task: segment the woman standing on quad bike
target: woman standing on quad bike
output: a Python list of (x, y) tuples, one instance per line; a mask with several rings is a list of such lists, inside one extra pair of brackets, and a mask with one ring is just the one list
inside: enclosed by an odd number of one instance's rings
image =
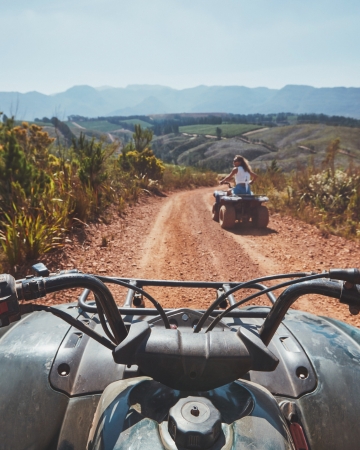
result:
[(249, 186), (258, 176), (252, 171), (249, 163), (247, 159), (240, 155), (236, 155), (233, 160), (234, 168), (229, 175), (224, 178), (220, 181), (220, 184), (224, 184), (228, 182), (233, 178), (235, 178), (235, 187), (227, 191), (227, 195), (235, 195), (252, 194)]

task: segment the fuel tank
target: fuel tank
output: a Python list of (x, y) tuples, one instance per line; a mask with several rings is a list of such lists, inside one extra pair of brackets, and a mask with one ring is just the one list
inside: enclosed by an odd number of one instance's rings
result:
[[(186, 398), (190, 394), (171, 389), (147, 377), (138, 378), (114, 382), (106, 388), (99, 403), (90, 434), (87, 450), (115, 449), (120, 450), (130, 449), (156, 450), (165, 449), (174, 450), (178, 448), (169, 433), (168, 426), (168, 416), (170, 408), (174, 406), (180, 398)], [(294, 449), (286, 423), (277, 403), (273, 397), (266, 389), (247, 381), (236, 381), (219, 388), (204, 392), (191, 392), (191, 396), (209, 399), (221, 415), (222, 428), (219, 436), (212, 446), (207, 448), (211, 450), (240, 448), (245, 449)], [(204, 448), (195, 446), (185, 448)]]

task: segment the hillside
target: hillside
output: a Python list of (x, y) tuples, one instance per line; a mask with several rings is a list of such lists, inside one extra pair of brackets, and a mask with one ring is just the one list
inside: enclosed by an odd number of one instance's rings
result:
[(45, 95), (38, 92), (21, 93), (17, 92), (0, 92), (0, 110), (9, 116), (15, 115), (19, 120), (32, 120), (36, 118), (51, 117), (55, 114), (63, 120), (70, 115), (82, 115), (88, 117), (123, 115), (181, 113), (186, 112), (200, 113), (205, 112), (222, 112), (238, 114), (263, 113), (276, 113), (290, 111), (296, 114), (305, 113), (320, 113), (360, 118), (360, 88), (316, 88), (309, 86), (288, 85), (281, 89), (255, 88), (249, 88), (242, 86), (198, 86), (193, 88), (178, 90), (162, 86), (140, 85), (132, 85), (125, 88), (113, 88), (109, 87), (98, 89), (88, 86), (75, 86), (64, 92), (49, 95)]
[[(360, 127), (334, 126), (322, 124), (299, 124), (267, 127), (250, 124), (235, 124), (223, 123), (219, 125), (202, 124), (179, 127), (179, 133), (169, 133), (158, 136), (154, 135), (152, 145), (155, 155), (167, 163), (196, 166), (220, 172), (228, 171), (232, 166), (233, 155), (241, 154), (249, 160), (254, 168), (266, 169), (274, 159), (283, 170), (288, 171), (307, 165), (311, 159), (317, 166), (321, 165), (325, 158), (327, 146), (335, 139), (339, 137), (341, 144), (341, 150), (336, 159), (337, 166), (345, 168), (351, 164), (360, 165)], [(88, 137), (104, 140), (110, 143), (117, 140), (124, 144), (131, 140), (133, 131), (102, 119), (98, 120), (82, 120), (65, 122), (72, 134), (78, 138), (82, 132)], [(65, 140), (60, 131), (55, 129), (52, 123), (35, 122), (40, 125), (53, 137), (59, 139), (61, 144), (66, 144)], [(148, 117), (148, 122), (140, 119), (125, 119), (121, 122), (123, 126), (139, 124), (144, 128), (151, 125), (152, 118)], [(215, 135), (217, 126), (222, 129), (222, 137), (219, 141)]]
[(342, 151), (335, 160), (338, 166), (345, 167), (349, 165), (350, 160), (355, 164), (360, 164), (360, 129), (358, 128), (328, 126), (320, 124), (312, 125), (305, 124), (301, 125), (292, 125), (261, 129), (254, 132), (228, 139), (216, 140), (203, 135), (171, 134), (155, 138), (153, 144), (154, 152), (165, 161), (180, 164), (193, 165), (211, 169), (219, 172), (226, 171), (232, 166), (233, 155), (241, 154), (249, 160), (254, 168), (266, 169), (273, 160), (277, 160), (279, 166), (286, 171), (289, 171), (308, 164), (311, 157), (318, 166), (324, 160), (327, 146), (334, 138), (340, 138)]
[(191, 165), (211, 169), (219, 172), (227, 170), (231, 167), (234, 155), (241, 154), (251, 161), (255, 160), (260, 156), (266, 155), (272, 152), (262, 144), (252, 143), (247, 143), (239, 137), (217, 140), (202, 135), (192, 136), (182, 134), (178, 135), (170, 134), (169, 135), (158, 137), (153, 140), (153, 147), (155, 154), (166, 162), (184, 165)]
[(297, 125), (281, 127), (277, 127), (258, 132), (252, 136), (254, 140), (261, 140), (276, 147), (277, 151), (270, 154), (262, 155), (253, 161), (253, 167), (264, 169), (275, 158), (281, 167), (287, 171), (294, 169), (300, 165), (306, 165), (311, 157), (317, 166), (324, 160), (327, 147), (332, 140), (339, 138), (341, 142), (342, 153), (337, 156), (336, 161), (338, 166), (345, 167), (349, 165), (350, 159), (355, 164), (360, 165), (360, 129), (358, 128), (328, 126), (319, 124), (315, 125)]

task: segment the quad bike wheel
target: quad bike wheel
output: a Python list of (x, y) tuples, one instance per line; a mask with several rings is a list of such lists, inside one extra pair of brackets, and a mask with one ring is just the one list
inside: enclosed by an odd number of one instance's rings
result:
[(214, 221), (219, 222), (219, 208), (217, 204), (215, 203), (214, 202), (212, 209), (212, 218)]
[(233, 206), (229, 205), (224, 205), (220, 207), (219, 216), (219, 221), (221, 228), (227, 229), (231, 229), (235, 226), (236, 214), (235, 209)]
[(255, 227), (260, 228), (266, 228), (269, 222), (269, 212), (267, 207), (263, 205), (261, 205), (256, 209), (254, 213), (253, 220)]

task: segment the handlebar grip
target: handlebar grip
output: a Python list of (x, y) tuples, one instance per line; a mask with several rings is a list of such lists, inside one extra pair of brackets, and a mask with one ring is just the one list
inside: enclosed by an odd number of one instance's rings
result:
[(360, 270), (355, 268), (351, 268), (353, 269), (330, 269), (329, 272), (329, 278), (332, 279), (340, 280), (349, 282), (353, 284), (360, 284)]
[(36, 300), (42, 297), (46, 296), (45, 283), (44, 278), (40, 277), (34, 277), (26, 279), (18, 280), (16, 283), (16, 287), (18, 298), (25, 301)]

